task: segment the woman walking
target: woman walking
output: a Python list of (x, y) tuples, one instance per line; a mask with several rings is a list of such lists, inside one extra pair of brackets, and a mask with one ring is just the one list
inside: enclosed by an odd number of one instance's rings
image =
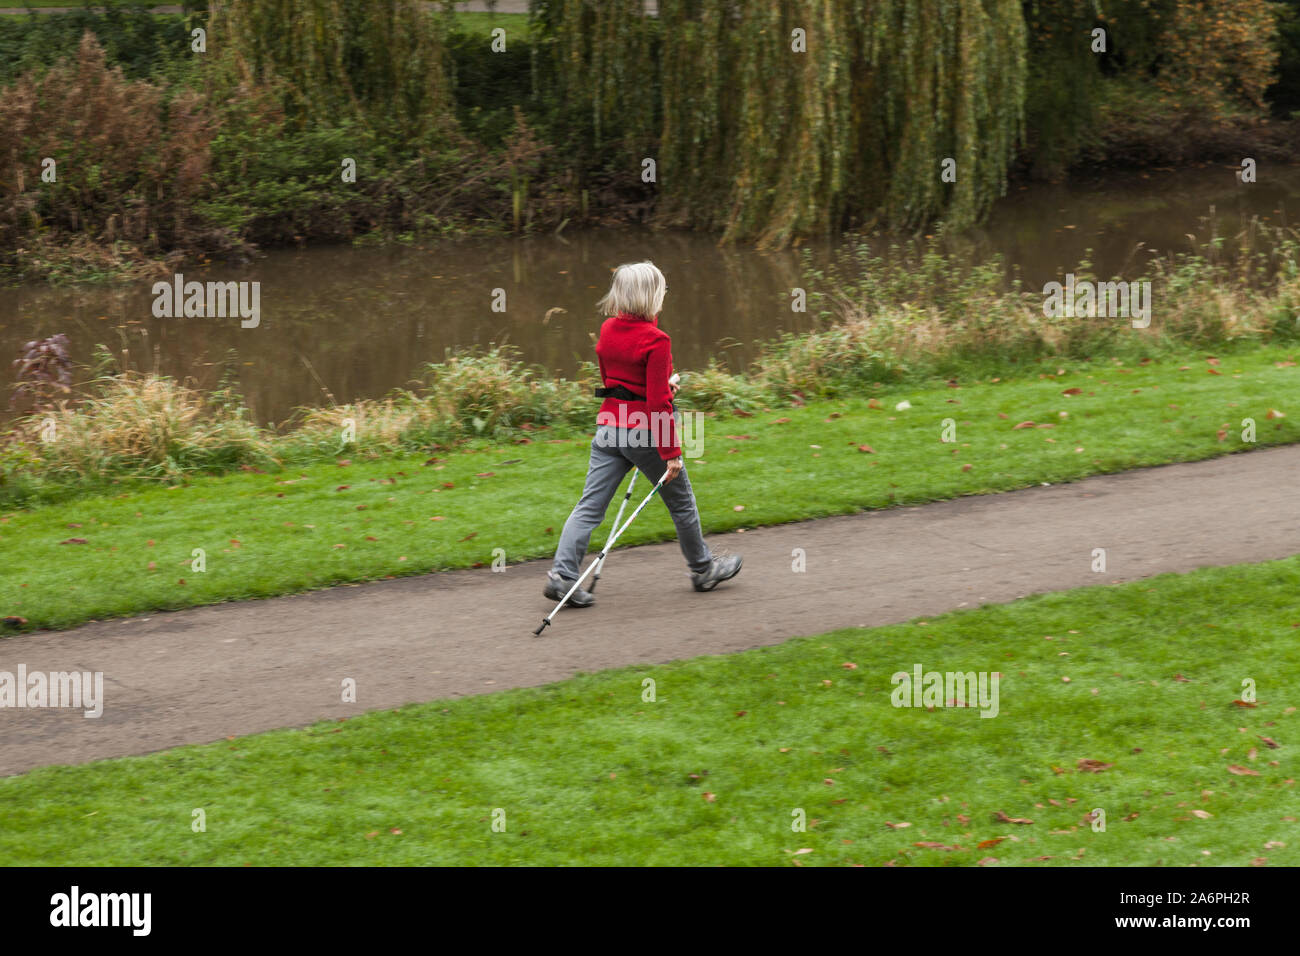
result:
[[(608, 506), (629, 470), (635, 466), (653, 484), (667, 473), (660, 495), (668, 508), (696, 591), (710, 591), (739, 572), (743, 560), (737, 555), (715, 557), (703, 539), (697, 507), (685, 468), (678, 436), (679, 423), (671, 400), (675, 394), (670, 337), (658, 328), (658, 316), (667, 290), (664, 275), (649, 261), (618, 266), (610, 290), (598, 305), (606, 316), (596, 348), (603, 385), (595, 394), (605, 399), (599, 412), (583, 494), (564, 526), (543, 594), (559, 602), (580, 575), (580, 564), (595, 528), (603, 521)], [(568, 600), (570, 606), (585, 607), (594, 603), (595, 595), (579, 587)]]

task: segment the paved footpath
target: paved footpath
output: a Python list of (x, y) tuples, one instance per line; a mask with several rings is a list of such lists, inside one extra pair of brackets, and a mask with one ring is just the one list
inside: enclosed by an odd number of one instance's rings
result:
[[(1030, 489), (713, 536), (711, 543), (745, 554), (741, 576), (707, 595), (690, 589), (676, 542), (616, 551), (600, 584), (596, 607), (562, 611), (541, 639), (531, 633), (551, 606), (540, 594), (547, 562), (436, 574), (92, 624), (64, 632), (38, 632), (0, 640), (0, 671), (103, 671), (105, 709), (97, 720), (69, 710), (0, 709), (0, 776), (46, 765), (141, 753), (423, 701), (549, 683), (583, 671), (737, 651), (848, 626), (885, 624), (1032, 594), (1220, 565), (1274, 559), (1300, 552), (1300, 446), (1289, 446)], [(358, 704), (340, 703), (343, 679), (356, 679)], [(1107, 549), (1107, 573), (1091, 572), (1092, 549)], [(806, 551), (806, 574), (791, 572), (794, 548)]]

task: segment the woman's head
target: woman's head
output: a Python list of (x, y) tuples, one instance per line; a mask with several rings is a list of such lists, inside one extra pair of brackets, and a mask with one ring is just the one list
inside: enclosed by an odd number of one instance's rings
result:
[(620, 265), (615, 271), (609, 292), (597, 304), (604, 314), (625, 313), (649, 319), (659, 314), (666, 292), (666, 281), (660, 270), (650, 260), (637, 263)]

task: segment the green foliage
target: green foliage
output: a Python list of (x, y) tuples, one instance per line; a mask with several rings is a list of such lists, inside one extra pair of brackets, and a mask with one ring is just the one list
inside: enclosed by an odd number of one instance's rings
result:
[[(742, 3), (737, 0), (664, 0), (655, 20), (640, 15), (638, 2), (595, 4), (579, 0), (537, 4), (537, 30), (553, 68), (557, 90), (592, 150), (607, 146), (632, 178), (655, 138), (663, 220), (724, 230), (724, 237), (777, 245), (878, 216), (893, 225), (915, 226), (943, 215), (958, 227), (977, 219), (1004, 187), (1006, 169), (1021, 130), (1025, 80), (1024, 23), (1019, 4), (1008, 0), (946, 0), (824, 3)], [(955, 184), (940, 181), (940, 163), (947, 157), (958, 163)], [(807, 52), (794, 52), (794, 30), (804, 30)], [(662, 124), (656, 125), (656, 94), (662, 98)]]
[(227, 39), (222, 48), (226, 57), (224, 82), (274, 87), (280, 92), (287, 117), (294, 122), (352, 117), (375, 129), (382, 137), (413, 141), (446, 131), (451, 109), (439, 19), (427, 15), (414, 0), (232, 0), (217, 7), (211, 22), (211, 33)]

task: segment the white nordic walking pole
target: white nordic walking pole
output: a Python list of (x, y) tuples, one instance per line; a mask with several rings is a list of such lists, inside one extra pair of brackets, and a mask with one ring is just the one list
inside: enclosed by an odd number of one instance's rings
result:
[[(622, 518), (625, 507), (632, 494), (638, 472), (634, 467), (631, 478), (615, 519), (611, 526), (610, 537), (606, 545), (605, 552), (607, 553), (613, 541), (614, 535), (618, 528)], [(591, 585), (587, 590), (595, 592), (604, 560), (603, 556), (596, 561)]]
[(546, 616), (540, 626), (533, 632), (535, 636), (540, 636), (546, 626), (550, 625), (554, 617), (595, 567), (604, 560), (610, 550), (622, 534), (631, 524), (648, 503), (661, 489), (669, 471), (665, 470), (664, 474), (655, 485), (650, 492), (635, 509), (625, 524), (615, 530), (606, 544), (605, 548), (574, 583), (550, 614)]

